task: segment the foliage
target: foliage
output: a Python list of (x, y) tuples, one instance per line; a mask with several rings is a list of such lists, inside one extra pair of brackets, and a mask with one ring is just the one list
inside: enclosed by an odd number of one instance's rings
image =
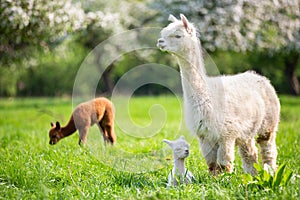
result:
[[(168, 1), (134, 0), (125, 1), (119, 0), (108, 1), (80, 0), (57, 0), (51, 1), (39, 0), (3, 0), (0, 4), (0, 96), (35, 95), (70, 95), (74, 77), (84, 57), (97, 45), (112, 35), (129, 29), (150, 26), (161, 26), (166, 23), (168, 13), (178, 14), (182, 11), (199, 29), (200, 37), (206, 49), (211, 52), (216, 49), (213, 56), (221, 72), (231, 74), (251, 69), (255, 70), (270, 78), (278, 91), (286, 93), (289, 82), (283, 75), (287, 71), (298, 72), (300, 63), (296, 58), (299, 57), (299, 4), (298, 0), (285, 1), (281, 0), (253, 1), (204, 1), (200, 0), (188, 1), (166, 0)], [(158, 63), (176, 67), (176, 62), (161, 52), (155, 52), (146, 59), (140, 52), (131, 52), (130, 55), (124, 55), (122, 59), (110, 67), (109, 83), (114, 84), (128, 70), (142, 63)], [(140, 94), (158, 94), (166, 91), (163, 87), (147, 85), (139, 90)], [(100, 80), (99, 87), (101, 92), (105, 92), (110, 88)], [(291, 66), (295, 65), (295, 69), (287, 70), (285, 66), (288, 60)], [(65, 71), (70, 71), (65, 76), (64, 81), (57, 82)], [(297, 80), (297, 73), (291, 73), (289, 80)], [(275, 59), (260, 51), (265, 50), (274, 55)], [(223, 68), (222, 55), (226, 61), (226, 68)], [(239, 55), (232, 51), (247, 51)], [(252, 55), (248, 54), (250, 49), (255, 51)], [(57, 51), (64, 48), (67, 52)], [(226, 52), (221, 50), (231, 50)]]
[[(221, 74), (233, 74), (243, 72), (248, 70), (252, 70), (267, 77), (275, 88), (278, 93), (285, 94), (289, 93), (289, 89), (287, 80), (284, 73), (285, 67), (285, 56), (279, 54), (274, 57), (260, 52), (250, 53), (244, 53), (229, 51), (218, 51), (220, 50), (210, 53), (211, 58), (217, 67)], [(297, 74), (299, 74), (300, 66), (300, 61), (295, 67), (298, 69)]]
[[(128, 172), (116, 169), (116, 166), (105, 163), (104, 158), (95, 154), (90, 147), (92, 142), (102, 141), (97, 127), (91, 127), (89, 135), (87, 148), (80, 148), (77, 143), (78, 137), (77, 133), (66, 138), (53, 147), (49, 145), (48, 131), (50, 127), (50, 121), (58, 120), (65, 124), (69, 118), (72, 108), (71, 98), (35, 98), (11, 99), (0, 99), (0, 133), (0, 160), (0, 199), (221, 199), (300, 199), (299, 189), (300, 181), (299, 177), (293, 177), (287, 185), (274, 190), (257, 185), (252, 187), (249, 185), (252, 179), (245, 181), (243, 172), (241, 168), (242, 163), (238, 155), (235, 164), (235, 170), (233, 174), (224, 174), (216, 178), (211, 177), (207, 171), (207, 167), (199, 149), (199, 144), (196, 139), (192, 139), (185, 128), (180, 129), (180, 135), (184, 134), (191, 145), (191, 153), (186, 164), (188, 169), (192, 172), (196, 179), (195, 183), (174, 188), (167, 189), (166, 186), (168, 173), (172, 167), (172, 152), (168, 151), (162, 159), (167, 163), (156, 171), (141, 173)], [(128, 152), (151, 152), (150, 156), (156, 155), (153, 149), (161, 149), (164, 144), (160, 141), (166, 137), (175, 138), (174, 134), (180, 121), (179, 117), (182, 111), (176, 103), (177, 99), (173, 97), (162, 97), (136, 97), (131, 99), (132, 103), (131, 116), (134, 122), (143, 126), (149, 124), (148, 109), (154, 104), (164, 102), (164, 109), (172, 111), (167, 113), (170, 123), (158, 134), (144, 140), (130, 137), (116, 126), (116, 132), (118, 136), (118, 145), (110, 149), (114, 151), (122, 147)], [(282, 118), (277, 138), (278, 150), (278, 163), (286, 163), (295, 175), (300, 173), (299, 152), (299, 135), (297, 131), (300, 124), (299, 116), (300, 108), (300, 99), (281, 95), (282, 109)], [(287, 167), (282, 174), (287, 174)]]
[(293, 174), (290, 170), (286, 169), (286, 163), (282, 163), (278, 168), (276, 172), (273, 171), (270, 167), (271, 166), (266, 165), (262, 168), (259, 164), (255, 164), (255, 168), (257, 169), (258, 173), (258, 175), (253, 177), (247, 174), (244, 175), (244, 181), (247, 186), (252, 188), (253, 190), (256, 186), (259, 189), (270, 189), (274, 190), (283, 189), (287, 186), (290, 181)]
[(165, 16), (171, 13), (177, 15), (181, 12), (187, 16), (197, 27), (200, 34), (200, 38), (206, 49), (212, 51), (216, 49), (242, 51), (246, 51), (260, 49), (265, 49), (269, 51), (277, 51), (283, 49), (287, 51), (300, 51), (300, 21), (299, 0), (293, 0), (289, 1), (279, 0), (274, 1), (270, 0), (262, 1), (258, 0), (214, 1), (206, 1), (202, 0), (190, 1), (185, 1), (169, 0), (167, 1), (154, 1), (152, 7), (162, 12), (162, 17), (164, 21), (169, 17)]
[(33, 56), (28, 59), (24, 59), (22, 64), (26, 66), (26, 70), (23, 70), (17, 81), (18, 90), (18, 94), (24, 96), (39, 96), (43, 95), (50, 96), (56, 96), (71, 95), (73, 90), (74, 80), (76, 76), (80, 64), (84, 58), (84, 55), (87, 53), (83, 47), (79, 44), (75, 42), (70, 38), (65, 40), (62, 44), (54, 48), (46, 53), (38, 51), (33, 51), (32, 54)]
[[(71, 34), (78, 33), (84, 33), (87, 28), (93, 29), (92, 27), (107, 31), (117, 26), (118, 19), (118, 15), (109, 12), (105, 13), (100, 11), (90, 12), (86, 12), (82, 7), (80, 2), (74, 3), (70, 0), (54, 1), (43, 1), (32, 0), (28, 1), (20, 0), (13, 1), (9, 0), (5, 0), (0, 3), (0, 70), (0, 80), (1, 86), (0, 91), (0, 95), (10, 96), (14, 96), (18, 94), (53, 95), (55, 91), (47, 73), (40, 73), (41, 71), (46, 72), (47, 70), (56, 71), (56, 67), (63, 65), (68, 62), (73, 64), (77, 70), (86, 52), (76, 55), (72, 58), (68, 56), (65, 63), (63, 58), (61, 63), (57, 63), (56, 57), (66, 54), (61, 52), (57, 55), (56, 47), (62, 44), (61, 49), (65, 47), (64, 40), (72, 38)], [(36, 79), (46, 82), (48, 81), (49, 85), (47, 89), (40, 88), (39, 92), (35, 91), (28, 92), (20, 91), (24, 86), (24, 74), (30, 74), (30, 79), (33, 76), (32, 82), (26, 84), (27, 90), (29, 84), (38, 86), (41, 82)], [(43, 68), (44, 61), (48, 59), (48, 64)], [(77, 74), (75, 70), (71, 70), (73, 74)], [(68, 76), (67, 79), (74, 78), (74, 76)], [(66, 52), (72, 49), (65, 49)], [(70, 83), (65, 81), (66, 85)], [(49, 88), (51, 91), (47, 92)]]
[(6, 96), (15, 96), (17, 93), (17, 82), (19, 77), (21, 73), (19, 70), (17, 72), (16, 68), (17, 68), (16, 64), (12, 64), (9, 68), (7, 67), (0, 67), (0, 97), (1, 95)]
[(7, 52), (30, 45), (44, 45), (40, 42), (53, 42), (58, 39), (69, 33), (84, 29), (91, 23), (93, 23), (99, 26), (107, 27), (115, 18), (115, 16), (111, 14), (105, 14), (99, 11), (95, 12), (96, 13), (90, 12), (86, 13), (82, 8), (80, 3), (74, 3), (70, 0), (59, 0), (51, 1), (41, 0), (29, 0), (31, 1), (17, 0), (13, 1), (9, 0), (1, 1), (0, 8), (1, 12), (0, 16), (1, 38), (0, 36), (1, 49)]
[[(172, 0), (164, 1), (153, 1), (151, 6), (162, 14), (160, 20), (166, 22), (169, 13), (177, 15), (180, 13), (186, 14), (191, 21), (194, 22), (199, 32), (199, 36), (204, 48), (208, 51), (213, 51), (217, 50), (243, 52), (250, 52), (256, 54), (261, 53), (266, 57), (270, 55), (273, 57), (279, 56), (284, 59), (284, 67), (281, 73), (285, 74), (285, 78), (291, 94), (300, 94), (300, 89), (296, 67), (299, 63), (300, 41), (300, 17), (299, 0), (293, 0), (288, 1), (282, 0), (267, 0), (263, 1), (257, 0), (230, 0), (206, 1), (202, 0), (188, 1), (182, 1)], [(275, 68), (281, 68), (281, 66), (274, 65)], [(264, 66), (260, 66), (261, 72)]]

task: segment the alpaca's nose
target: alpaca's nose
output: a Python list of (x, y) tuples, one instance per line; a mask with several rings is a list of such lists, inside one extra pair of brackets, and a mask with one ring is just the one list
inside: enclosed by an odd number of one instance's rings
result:
[(161, 39), (158, 39), (158, 43), (164, 43), (164, 39), (163, 38), (159, 38)]
[(159, 38), (161, 39), (158, 39), (157, 43), (157, 47), (161, 49), (164, 49), (165, 47), (165, 43), (164, 45), (165, 41), (163, 38)]
[(189, 150), (185, 150), (185, 153), (188, 154), (189, 154)]
[(56, 144), (57, 143), (53, 141), (49, 141), (49, 144), (52, 145)]

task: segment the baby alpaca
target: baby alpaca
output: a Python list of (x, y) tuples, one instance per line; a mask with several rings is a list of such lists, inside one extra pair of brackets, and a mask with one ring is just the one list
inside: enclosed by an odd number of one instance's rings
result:
[(174, 186), (178, 186), (178, 181), (180, 181), (180, 184), (184, 183), (186, 184), (191, 183), (194, 179), (194, 177), (190, 171), (186, 169), (184, 164), (185, 158), (189, 157), (189, 145), (186, 141), (183, 135), (180, 138), (174, 141), (170, 141), (165, 139), (163, 141), (169, 145), (172, 148), (174, 161), (174, 166), (168, 177), (168, 182), (167, 187)]
[(67, 125), (62, 128), (59, 122), (55, 124), (51, 122), (51, 128), (49, 132), (50, 142), (48, 143), (52, 145), (57, 143), (61, 139), (74, 133), (78, 128), (79, 134), (79, 145), (83, 143), (84, 144), (86, 143), (88, 131), (91, 126), (96, 123), (103, 135), (104, 141), (114, 144), (116, 141), (116, 136), (114, 132), (114, 110), (112, 102), (105, 98), (101, 97), (102, 98), (97, 98), (80, 104), (75, 108)]

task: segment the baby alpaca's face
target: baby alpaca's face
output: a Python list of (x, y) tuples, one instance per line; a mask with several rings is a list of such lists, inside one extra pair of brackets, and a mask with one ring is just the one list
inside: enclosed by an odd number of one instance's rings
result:
[(185, 139), (184, 136), (181, 136), (180, 138), (174, 141), (172, 141), (164, 139), (163, 141), (165, 142), (172, 148), (174, 159), (183, 159), (189, 156), (189, 148), (190, 146)]
[(49, 144), (52, 145), (56, 144), (61, 138), (61, 134), (60, 130), (61, 131), (59, 122), (56, 123), (56, 126), (55, 124), (51, 122), (51, 128), (49, 132), (49, 137), (50, 139)]
[(173, 148), (173, 152), (175, 157), (180, 158), (185, 158), (189, 156), (189, 145), (186, 141), (182, 140), (175, 142)]

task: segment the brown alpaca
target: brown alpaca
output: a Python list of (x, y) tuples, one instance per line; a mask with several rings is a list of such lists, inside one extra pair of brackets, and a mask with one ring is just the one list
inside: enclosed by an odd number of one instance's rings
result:
[(104, 141), (114, 144), (116, 141), (116, 136), (114, 132), (114, 110), (112, 102), (107, 99), (102, 97), (103, 98), (97, 98), (80, 104), (75, 108), (67, 125), (62, 128), (59, 122), (55, 124), (51, 122), (51, 128), (49, 132), (50, 142), (51, 145), (56, 144), (59, 140), (72, 134), (78, 129), (79, 133), (79, 145), (83, 143), (84, 144), (86, 143), (89, 127), (96, 123), (103, 135)]

